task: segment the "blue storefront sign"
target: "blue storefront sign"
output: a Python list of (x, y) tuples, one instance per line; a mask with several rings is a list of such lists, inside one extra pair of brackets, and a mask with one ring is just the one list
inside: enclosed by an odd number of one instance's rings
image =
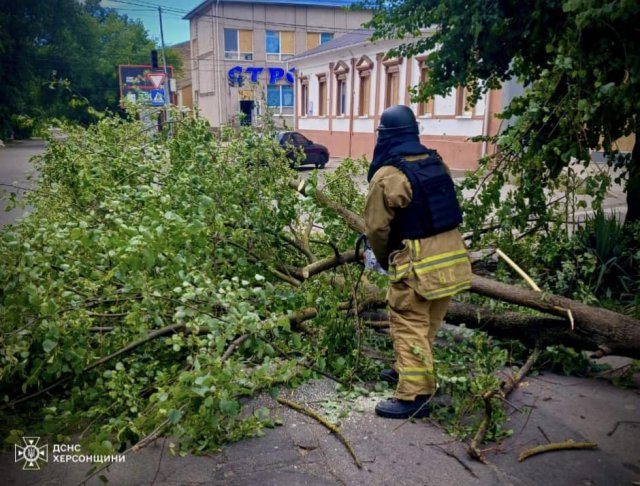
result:
[(228, 70), (228, 76), (230, 84), (234, 86), (242, 86), (245, 80), (245, 76), (249, 77), (250, 82), (254, 83), (258, 83), (258, 76), (266, 70), (268, 74), (268, 84), (274, 84), (281, 79), (285, 79), (289, 84), (293, 84), (295, 81), (294, 73), (296, 68), (291, 68), (287, 71), (279, 67), (271, 67), (267, 68), (250, 66), (243, 69), (243, 66), (235, 66)]

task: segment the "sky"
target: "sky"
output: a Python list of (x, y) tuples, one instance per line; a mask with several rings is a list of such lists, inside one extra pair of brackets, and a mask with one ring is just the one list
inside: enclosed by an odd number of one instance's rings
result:
[(190, 36), (188, 21), (181, 18), (204, 0), (102, 0), (101, 5), (105, 7), (114, 8), (121, 14), (125, 14), (132, 19), (141, 20), (148, 32), (150, 38), (157, 41), (160, 45), (160, 27), (158, 7), (162, 7), (162, 15), (165, 45), (169, 46), (189, 40)]

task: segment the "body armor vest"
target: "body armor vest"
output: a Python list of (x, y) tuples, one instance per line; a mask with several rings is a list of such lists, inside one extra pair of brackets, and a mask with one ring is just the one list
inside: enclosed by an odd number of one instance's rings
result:
[(454, 229), (462, 223), (462, 214), (457, 198), (452, 178), (447, 172), (439, 154), (434, 150), (429, 150), (426, 157), (420, 160), (409, 162), (401, 158), (392, 161), (388, 164), (393, 166), (402, 171), (409, 181), (412, 189), (412, 201), (407, 207), (395, 210), (395, 215), (390, 227), (389, 252), (402, 248), (402, 239), (421, 239)]

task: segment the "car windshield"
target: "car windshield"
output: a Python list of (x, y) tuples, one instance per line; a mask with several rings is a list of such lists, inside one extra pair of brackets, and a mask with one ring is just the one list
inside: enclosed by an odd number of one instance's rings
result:
[(308, 143), (308, 139), (305, 138), (302, 134), (295, 132), (292, 135), (293, 138), (296, 143), (304, 145), (304, 144)]

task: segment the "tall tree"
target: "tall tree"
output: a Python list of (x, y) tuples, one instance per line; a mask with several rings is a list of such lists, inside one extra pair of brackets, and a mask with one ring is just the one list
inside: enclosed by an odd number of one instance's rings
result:
[[(473, 91), (472, 101), (488, 90), (497, 88), (505, 81), (515, 79), (525, 87), (524, 95), (514, 98), (504, 111), (504, 118), (515, 120), (496, 140), (499, 144), (504, 168), (522, 180), (512, 202), (520, 217), (514, 221), (526, 222), (532, 213), (545, 211), (544, 191), (573, 160), (588, 164), (593, 150), (603, 151), (609, 163), (626, 171), (627, 222), (640, 221), (640, 53), (640, 3), (636, 0), (548, 0), (544, 1), (496, 0), (370, 0), (364, 2), (376, 12), (370, 24), (375, 30), (375, 38), (413, 38), (399, 48), (399, 53), (407, 56), (431, 51), (427, 61), (429, 79), (416, 93), (421, 100), (449, 92), (454, 86), (465, 85)], [(628, 135), (635, 135), (635, 144), (631, 153), (621, 154), (615, 141)], [(428, 28), (433, 28), (433, 34), (425, 38), (414, 39)]]
[(28, 0), (17, 2), (10, 0), (0, 0), (0, 136), (6, 136), (10, 131), (11, 114), (27, 114), (33, 109), (32, 98), (52, 60), (47, 55), (47, 48), (51, 43), (59, 42), (63, 31), (73, 24), (78, 15), (78, 9), (74, 0), (64, 0), (53, 2), (45, 2), (37, 0)]
[[(58, 0), (54, 1), (28, 0), (17, 2), (10, 0), (0, 0), (0, 137), (9, 134), (11, 115), (22, 114), (34, 117), (64, 117), (84, 122), (92, 121), (90, 107), (100, 110), (117, 110), (119, 101), (118, 64), (147, 64), (150, 60), (150, 51), (156, 47), (140, 22), (118, 14), (115, 10), (101, 7), (99, 0)], [(178, 56), (170, 50), (167, 61), (179, 70), (180, 64)]]

